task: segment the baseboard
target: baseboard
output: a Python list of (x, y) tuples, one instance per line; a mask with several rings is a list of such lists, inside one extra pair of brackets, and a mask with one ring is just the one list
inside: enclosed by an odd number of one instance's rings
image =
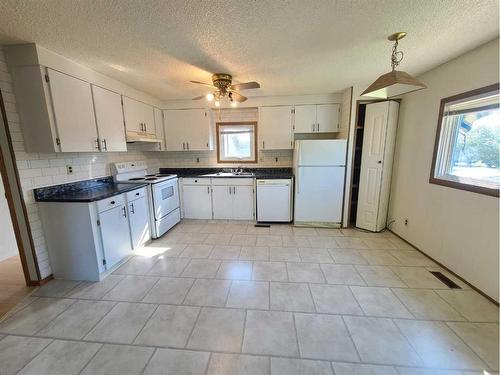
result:
[(497, 306), (500, 306), (499, 302), (494, 299), (478, 288), (460, 276), (438, 261), (426, 253), (410, 242), (400, 236), (394, 232), (390, 229), (386, 229), (400, 239), (413, 247), (422, 254), (437, 264), (442, 268), (467, 285), (472, 289), (477, 292)]
[(33, 280), (29, 281), (28, 286), (42, 286), (49, 282), (50, 281), (54, 279), (53, 275), (52, 274), (41, 280)]

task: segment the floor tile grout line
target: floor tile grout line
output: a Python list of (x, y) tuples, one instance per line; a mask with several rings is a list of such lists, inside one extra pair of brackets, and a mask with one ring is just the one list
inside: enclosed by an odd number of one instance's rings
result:
[(149, 316), (144, 322), (131, 342), (131, 343), (135, 343), (138, 337), (144, 329), (149, 321), (150, 321), (161, 305), (157, 305), (152, 311)]
[[(76, 301), (80, 300), (85, 301), (99, 301), (112, 302), (124, 304), (160, 305), (173, 306), (203, 307), (212, 307), (232, 309), (241, 309), (241, 307), (226, 307), (222, 305), (218, 306), (214, 305), (205, 305), (185, 304), (157, 302), (151, 302), (120, 300), (100, 300), (78, 299), (71, 298), (72, 299)], [(499, 321), (473, 321), (453, 320), (409, 318), (400, 317), (396, 318), (388, 316), (364, 315), (367, 318), (380, 318), (404, 320), (436, 322), (473, 323), (482, 324), (480, 323), (499, 324)], [(301, 312), (299, 311), (292, 311), (276, 309), (271, 309), (251, 308), (248, 310), (263, 311), (292, 312)], [(329, 312), (317, 312), (317, 314), (328, 315), (340, 315), (347, 316), (358, 317), (361, 315), (351, 314), (341, 314)], [(268, 282), (269, 284), (272, 282), (265, 280), (264, 281), (258, 280), (232, 280), (235, 281)], [(49, 299), (70, 299), (70, 298), (54, 297), (42, 297)], [(314, 284), (316, 285), (351, 286), (349, 285), (325, 284)], [(7, 334), (18, 334), (4, 331), (0, 329), (0, 333)], [(287, 283), (283, 281), (276, 281), (279, 283)], [(192, 279), (196, 281), (200, 279)], [(357, 287), (359, 285), (353, 285)]]
[[(35, 335), (46, 327), (51, 323), (54, 321), (65, 312), (71, 308), (77, 301), (75, 300), (70, 304), (63, 310), (57, 314), (51, 319), (45, 325), (34, 332), (34, 336)], [(68, 298), (61, 297), (61, 299), (66, 299)], [(17, 313), (13, 315), (14, 317)], [(55, 297), (58, 298), (60, 297)]]
[(240, 349), (240, 353), (243, 353), (243, 347), (244, 343), (245, 333), (247, 329), (246, 325), (247, 319), (248, 311), (249, 310), (245, 309), (245, 313), (243, 325), (243, 330), (241, 342)]
[(97, 355), (102, 349), (105, 345), (106, 344), (101, 344), (99, 348), (88, 360), (78, 373), (80, 375), (90, 363)]
[(292, 316), (294, 329), (294, 333), (297, 347), (297, 350), (299, 358), (302, 358), (302, 352), (300, 343), (299, 338), (296, 320), (296, 316), (297, 312), (291, 312)]
[(352, 287), (351, 285), (347, 285), (347, 287), (350, 293), (354, 300), (357, 304), (360, 309), (360, 311), (364, 314), (361, 316), (367, 316), (365, 311), (356, 297), (352, 289)]
[(208, 375), (208, 372), (210, 367), (210, 363), (212, 359), (212, 356), (213, 352), (209, 352), (209, 356), (206, 364), (205, 367), (204, 375)]
[(142, 375), (144, 374), (152, 359), (157, 352), (158, 350), (158, 348), (154, 348), (154, 349), (146, 362), (142, 369), (140, 373)]
[[(81, 342), (83, 343), (122, 346), (163, 349), (168, 349), (176, 351), (188, 351), (208, 353), (211, 352), (220, 354), (241, 355), (263, 357), (276, 358), (319, 361), (317, 358), (309, 357), (297, 357), (291, 356), (260, 353), (255, 353), (245, 352), (243, 353), (227, 351), (217, 351), (204, 349), (188, 348), (184, 348), (169, 346), (163, 346), (143, 345), (114, 342), (95, 341), (87, 340), (63, 339), (54, 339), (50, 337), (43, 337), (41, 338), (52, 339), (51, 343), (55, 341)], [(358, 364), (362, 364), (378, 366), (389, 366), (407, 368), (441, 370), (468, 371), (477, 371), (477, 369), (469, 368), (432, 367), (424, 365), (420, 366), (401, 364), (388, 363), (370, 362), (357, 362), (345, 360), (337, 361), (339, 360), (323, 360), (326, 361), (332, 361), (336, 363)], [(26, 335), (10, 335), (8, 336), (19, 337), (32, 338), (32, 336)], [(294, 314), (311, 314), (309, 313), (291, 313)]]
[[(119, 303), (120, 302), (114, 302), (114, 303), (112, 307), (99, 319), (98, 320), (80, 339), (81, 340), (83, 340), (95, 327), (101, 323), (105, 318)], [(114, 301), (102, 301), (105, 302), (112, 302)], [(100, 301), (96, 301), (92, 300), (94, 302), (98, 302)], [(64, 337), (59, 339), (63, 339), (64, 341)]]
[[(198, 312), (196, 318), (188, 336), (183, 347), (183, 349), (188, 349), (188, 345), (196, 326), (198, 323), (202, 310), (206, 307), (198, 307)], [(190, 350), (192, 350), (191, 348)]]
[[(54, 342), (58, 340), (56, 339), (50, 338), (46, 338), (49, 339), (49, 342), (32, 358), (19, 369), (18, 370), (16, 374), (20, 373), (23, 369), (36, 359), (44, 350)], [(31, 338), (33, 336), (20, 336), (22, 337), (27, 337)], [(16, 336), (12, 335), (15, 337), (20, 337), (18, 336)]]
[(410, 340), (404, 333), (400, 327), (397, 323), (397, 320), (393, 318), (389, 318), (394, 326), (396, 327), (401, 336), (405, 339), (408, 344), (412, 349), (420, 360), (422, 364), (425, 364), (425, 362), (421, 355), (420, 354), (411, 342)]
[(357, 355), (359, 362), (363, 363), (363, 360), (360, 353), (355, 341), (349, 328), (349, 327), (344, 318), (345, 317), (341, 315), (340, 318), (342, 321), (344, 327), (352, 343)]

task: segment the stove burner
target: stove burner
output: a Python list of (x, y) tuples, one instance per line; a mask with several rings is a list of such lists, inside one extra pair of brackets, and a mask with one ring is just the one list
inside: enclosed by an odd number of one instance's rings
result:
[(155, 177), (149, 177), (144, 179), (147, 181), (151, 181), (156, 180), (158, 179)]
[(142, 177), (138, 177), (136, 178), (130, 178), (129, 181), (133, 181), (144, 180), (144, 178)]

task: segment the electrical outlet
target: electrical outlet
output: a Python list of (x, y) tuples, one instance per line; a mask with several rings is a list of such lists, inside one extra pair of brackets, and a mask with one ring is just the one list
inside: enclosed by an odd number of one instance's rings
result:
[(199, 157), (196, 157), (196, 162), (199, 163), (200, 161)]
[(67, 171), (67, 175), (72, 175), (73, 173), (73, 167), (71, 165), (67, 165), (66, 167)]
[(279, 160), (278, 157), (275, 157), (275, 161), (277, 164)]
[(408, 218), (405, 218), (404, 223), (405, 226), (408, 226)]

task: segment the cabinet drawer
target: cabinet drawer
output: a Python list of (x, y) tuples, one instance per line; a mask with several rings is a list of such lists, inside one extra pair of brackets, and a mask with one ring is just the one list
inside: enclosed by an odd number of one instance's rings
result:
[(213, 178), (212, 181), (212, 185), (217, 186), (223, 185), (224, 186), (253, 186), (254, 182), (254, 178), (253, 177), (249, 177), (247, 178)]
[(201, 178), (183, 178), (182, 181), (183, 185), (210, 185), (210, 178), (203, 177)]
[(125, 201), (125, 197), (124, 193), (119, 195), (115, 196), (98, 201), (97, 202), (97, 208), (99, 213), (115, 207), (117, 207), (121, 205), (124, 205)]
[(146, 187), (142, 187), (142, 188), (137, 189), (126, 193), (126, 196), (127, 202), (130, 202), (136, 199), (146, 196)]

